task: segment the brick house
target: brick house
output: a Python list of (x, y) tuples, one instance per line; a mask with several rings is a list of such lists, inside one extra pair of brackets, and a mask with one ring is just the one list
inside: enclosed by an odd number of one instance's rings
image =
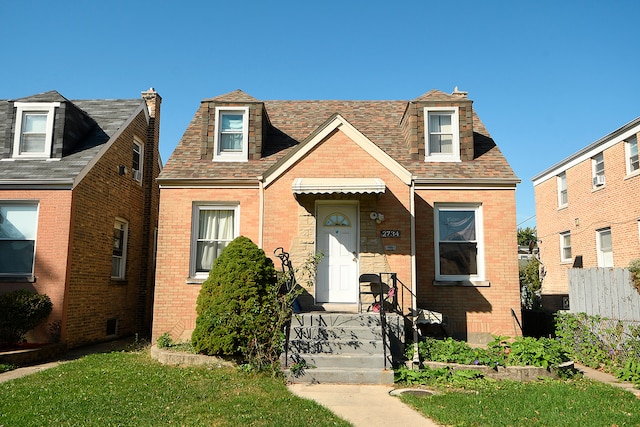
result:
[(640, 167), (638, 161), (638, 140), (640, 136), (640, 116), (533, 177), (540, 256), (544, 269), (542, 288), (543, 305), (553, 311), (562, 308), (562, 297), (568, 294), (567, 269), (574, 267), (586, 268), (595, 267), (627, 267), (630, 261), (640, 257)]
[(69, 100), (53, 91), (13, 100), (0, 100), (0, 254), (0, 293), (23, 288), (47, 294), (53, 302), (53, 311), (47, 322), (32, 332), (28, 338), (36, 342), (62, 341), (71, 347), (139, 333), (150, 333), (154, 276), (154, 253), (157, 224), (159, 191), (156, 180), (161, 168), (158, 147), (161, 96), (151, 89), (142, 93), (142, 99), (106, 100)]
[(314, 285), (304, 283), (305, 293), (300, 299), (302, 310), (359, 311), (359, 275), (366, 273), (395, 272), (401, 285), (400, 305), (405, 314), (413, 305), (447, 314), (449, 333), (472, 342), (487, 342), (492, 334), (519, 335), (510, 309), (520, 312), (515, 214), (515, 189), (519, 180), (475, 113), (466, 93), (456, 90), (451, 94), (433, 90), (411, 101), (261, 101), (239, 90), (203, 101), (159, 178), (161, 196), (153, 339), (168, 331), (175, 338), (188, 339), (195, 325), (197, 295), (215, 257), (231, 239), (241, 234), (250, 238), (280, 265), (273, 253), (278, 246), (289, 252), (294, 266), (299, 267), (311, 254), (324, 254)]

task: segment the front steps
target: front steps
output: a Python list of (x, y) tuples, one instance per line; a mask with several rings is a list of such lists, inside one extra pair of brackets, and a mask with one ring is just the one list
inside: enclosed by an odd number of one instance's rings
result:
[(337, 383), (360, 384), (393, 384), (393, 366), (399, 362), (403, 356), (404, 328), (402, 316), (395, 314), (387, 314), (387, 333), (386, 370), (380, 314), (376, 313), (340, 313), (312, 312), (312, 313), (293, 314), (286, 363), (283, 356), (284, 372), (292, 383)]

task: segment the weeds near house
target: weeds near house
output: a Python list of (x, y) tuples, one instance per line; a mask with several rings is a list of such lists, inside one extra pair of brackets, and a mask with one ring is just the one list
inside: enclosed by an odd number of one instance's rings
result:
[(163, 365), (150, 359), (148, 351), (133, 353), (118, 352), (90, 355), (32, 375), (0, 384), (0, 426), (40, 426), (47, 425), (70, 426), (139, 426), (144, 425), (175, 426), (298, 426), (302, 425), (327, 426), (347, 426), (348, 424), (314, 402), (296, 397), (287, 390), (281, 379), (254, 373), (247, 373), (231, 368), (208, 369), (201, 367), (175, 367)]

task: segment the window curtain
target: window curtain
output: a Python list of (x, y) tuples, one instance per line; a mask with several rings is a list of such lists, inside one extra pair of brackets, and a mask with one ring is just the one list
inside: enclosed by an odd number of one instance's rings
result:
[(233, 238), (234, 232), (233, 228), (234, 224), (234, 210), (201, 210), (199, 214), (199, 226), (196, 259), (196, 272), (203, 272), (209, 271), (214, 261)]
[(243, 131), (243, 115), (239, 115), (223, 114), (221, 117), (221, 151), (242, 151)]
[(450, 115), (435, 114), (431, 114), (429, 118), (430, 136), (429, 135), (430, 143), (430, 153), (452, 153), (453, 147), (453, 130)]
[(440, 241), (439, 245), (440, 275), (468, 275), (477, 274), (477, 251), (475, 211), (439, 211), (439, 225)]

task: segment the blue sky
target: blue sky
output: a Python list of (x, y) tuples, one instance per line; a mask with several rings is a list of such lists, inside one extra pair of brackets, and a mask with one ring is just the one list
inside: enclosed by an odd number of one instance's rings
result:
[(240, 89), (262, 100), (285, 99), (413, 99), (434, 88), (450, 93), (455, 86), (470, 93), (474, 108), (522, 181), (517, 190), (517, 223), (522, 227), (535, 225), (535, 207), (531, 177), (640, 115), (640, 57), (638, 53), (640, 1), (442, 1), (260, 1), (248, 0), (232, 2), (196, 1), (169, 2), (140, 0), (95, 2), (60, 0), (6, 2), (2, 7), (0, 37), (4, 57), (0, 71), (0, 99), (11, 99), (55, 89), (69, 99), (138, 98), (141, 92), (153, 86), (163, 98), (161, 118), (161, 156), (166, 162), (203, 99)]

